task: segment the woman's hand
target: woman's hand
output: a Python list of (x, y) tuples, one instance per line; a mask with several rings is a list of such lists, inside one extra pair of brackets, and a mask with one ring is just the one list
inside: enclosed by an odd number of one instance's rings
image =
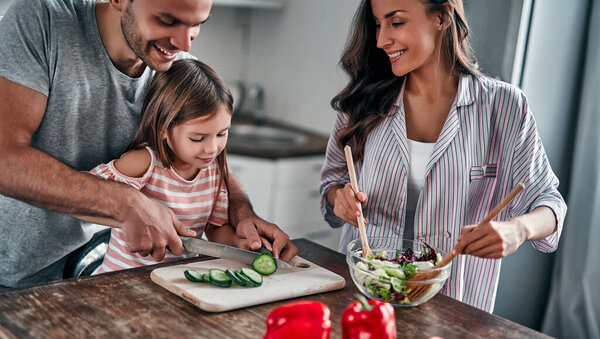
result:
[(504, 222), (498, 222), (494, 221), (482, 223), (477, 225), (464, 226), (461, 231), (456, 247), (457, 253), (463, 254), (467, 254), (482, 258), (495, 259), (503, 258), (516, 251), (521, 244), (527, 240), (527, 233), (525, 228), (522, 223), (515, 219)]
[[(358, 228), (357, 217), (362, 216), (362, 206), (365, 205), (368, 199), (366, 194), (363, 192), (359, 192), (355, 194), (351, 187), (350, 182), (343, 186), (341, 185), (332, 187), (328, 192), (327, 196), (327, 200), (333, 207), (333, 211), (335, 215), (343, 220), (347, 223), (352, 225)], [(365, 219), (365, 224), (366, 226), (369, 220)]]

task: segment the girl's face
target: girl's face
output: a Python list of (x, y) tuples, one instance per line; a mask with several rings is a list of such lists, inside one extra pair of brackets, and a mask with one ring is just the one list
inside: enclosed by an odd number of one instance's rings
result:
[(231, 120), (231, 114), (223, 105), (215, 114), (192, 119), (168, 129), (166, 135), (167, 144), (174, 153), (173, 167), (178, 174), (186, 179), (190, 179), (194, 177), (199, 169), (206, 168), (213, 163), (226, 146)]
[(376, 25), (376, 33), (377, 47), (383, 50), (389, 57), (393, 73), (397, 76), (402, 76), (426, 66), (440, 62), (437, 56), (439, 51), (436, 47), (441, 36), (443, 28), (440, 15), (433, 15), (429, 16), (426, 12), (425, 4), (419, 0), (371, 0), (372, 12)]

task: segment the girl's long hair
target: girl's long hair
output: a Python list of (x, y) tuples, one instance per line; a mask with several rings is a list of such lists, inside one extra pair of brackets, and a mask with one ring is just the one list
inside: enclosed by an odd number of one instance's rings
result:
[[(230, 91), (214, 70), (207, 65), (199, 61), (191, 59), (176, 60), (168, 71), (157, 72), (149, 86), (142, 108), (142, 120), (139, 128), (129, 148), (130, 150), (142, 148), (146, 145), (157, 151), (159, 159), (166, 168), (171, 167), (175, 156), (163, 137), (169, 128), (173, 127), (195, 118), (214, 115), (224, 107), (231, 113), (233, 108), (233, 99)], [(228, 169), (225, 149), (216, 158), (221, 179), (216, 193), (217, 198), (223, 184), (229, 189)]]
[[(333, 109), (348, 115), (348, 122), (337, 132), (337, 142), (340, 147), (347, 145), (352, 146), (353, 158), (356, 163), (363, 158), (365, 142), (370, 132), (389, 115), (392, 107), (399, 94), (405, 76), (398, 77), (392, 71), (389, 59), (385, 52), (377, 47), (375, 24), (370, 0), (362, 0), (354, 16), (351, 28), (351, 34), (348, 40), (340, 61), (340, 67), (349, 75), (349, 81), (345, 88), (330, 101)], [(468, 74), (479, 75), (478, 66), (467, 37), (469, 33), (462, 0), (421, 0), (425, 5), (428, 16), (441, 12), (444, 21), (449, 23), (442, 36), (441, 55), (445, 68), (455, 74)], [(444, 2), (449, 2), (451, 6), (444, 6)]]

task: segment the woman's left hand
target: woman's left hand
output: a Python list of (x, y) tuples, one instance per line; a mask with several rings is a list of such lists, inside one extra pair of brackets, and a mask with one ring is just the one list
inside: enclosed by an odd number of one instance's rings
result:
[(515, 219), (503, 222), (492, 221), (474, 225), (463, 226), (456, 247), (457, 253), (463, 254), (467, 254), (483, 258), (496, 259), (503, 258), (516, 251), (521, 244), (528, 239), (524, 226)]

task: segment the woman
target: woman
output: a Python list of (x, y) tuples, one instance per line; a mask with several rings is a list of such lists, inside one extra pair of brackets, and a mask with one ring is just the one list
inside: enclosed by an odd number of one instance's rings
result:
[[(331, 227), (344, 227), (339, 250), (344, 251), (347, 244), (359, 236), (355, 221), (362, 203), (363, 213), (368, 220), (367, 233), (369, 237), (381, 236), (422, 240), (448, 253), (456, 244), (456, 252), (464, 254), (454, 260), (450, 277), (442, 293), (490, 312), (493, 308), (499, 274), (501, 258), (513, 253), (525, 240), (530, 240), (535, 248), (548, 253), (556, 249), (567, 207), (557, 189), (558, 181), (550, 167), (524, 94), (514, 86), (480, 75), (467, 39), (468, 29), (461, 0), (362, 0), (354, 19), (352, 33), (340, 63), (351, 79), (348, 84), (332, 101), (332, 105), (339, 113), (329, 141), (321, 182), (322, 210)], [(493, 222), (478, 224), (520, 181), (526, 185), (524, 190)], [(360, 192), (355, 195), (349, 185), (343, 147), (346, 143), (352, 147)]]

